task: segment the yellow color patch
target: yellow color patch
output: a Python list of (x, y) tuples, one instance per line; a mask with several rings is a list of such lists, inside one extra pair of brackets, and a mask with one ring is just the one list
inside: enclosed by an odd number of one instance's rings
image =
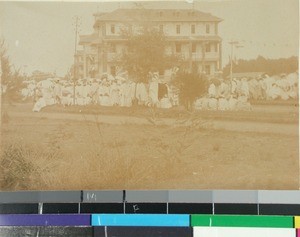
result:
[(296, 216), (294, 217), (295, 219), (294, 218), (295, 223), (295, 228), (300, 228), (300, 216)]

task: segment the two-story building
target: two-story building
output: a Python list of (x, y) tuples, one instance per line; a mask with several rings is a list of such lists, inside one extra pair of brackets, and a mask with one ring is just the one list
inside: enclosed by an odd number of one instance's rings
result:
[(222, 66), (222, 41), (218, 34), (218, 24), (223, 20), (208, 13), (204, 13), (197, 10), (187, 9), (188, 10), (164, 9), (118, 9), (109, 13), (100, 13), (94, 14), (95, 20), (93, 33), (89, 35), (81, 35), (79, 43), (83, 48), (77, 51), (76, 56), (76, 61), (77, 75), (79, 78), (92, 77), (97, 77), (103, 73), (109, 73), (114, 74), (116, 70), (115, 62), (126, 47), (127, 41), (123, 36), (122, 31), (129, 28), (134, 31), (142, 24), (146, 22), (152, 24), (163, 32), (166, 37), (168, 43), (165, 49), (165, 54), (173, 54), (180, 55), (190, 68), (195, 68), (200, 72), (204, 72), (209, 75), (211, 75), (220, 70)]

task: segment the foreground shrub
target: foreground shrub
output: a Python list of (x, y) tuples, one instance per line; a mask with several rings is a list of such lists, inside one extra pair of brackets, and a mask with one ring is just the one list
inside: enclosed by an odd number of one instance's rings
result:
[(46, 153), (43, 151), (36, 148), (32, 148), (23, 144), (11, 144), (9, 145), (3, 145), (0, 158), (0, 186), (1, 190), (7, 190), (11, 191), (16, 190), (25, 190), (44, 189), (48, 186), (47, 179), (53, 167), (52, 161), (46, 162), (50, 158), (54, 156), (48, 152)]

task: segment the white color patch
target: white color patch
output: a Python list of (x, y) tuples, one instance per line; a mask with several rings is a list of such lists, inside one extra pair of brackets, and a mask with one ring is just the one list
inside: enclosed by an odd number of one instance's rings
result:
[(239, 227), (194, 227), (193, 229), (194, 233), (193, 237), (295, 237), (295, 229), (291, 228), (269, 228)]

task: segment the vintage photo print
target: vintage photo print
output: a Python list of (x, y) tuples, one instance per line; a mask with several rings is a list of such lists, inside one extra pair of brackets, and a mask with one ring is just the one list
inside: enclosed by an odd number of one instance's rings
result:
[(0, 1), (1, 110), (0, 191), (33, 190), (176, 189), (299, 189), (299, 2), (295, 0), (190, 0), (186, 1), (122, 1), (66, 2), (56, 1), (48, 2)]

